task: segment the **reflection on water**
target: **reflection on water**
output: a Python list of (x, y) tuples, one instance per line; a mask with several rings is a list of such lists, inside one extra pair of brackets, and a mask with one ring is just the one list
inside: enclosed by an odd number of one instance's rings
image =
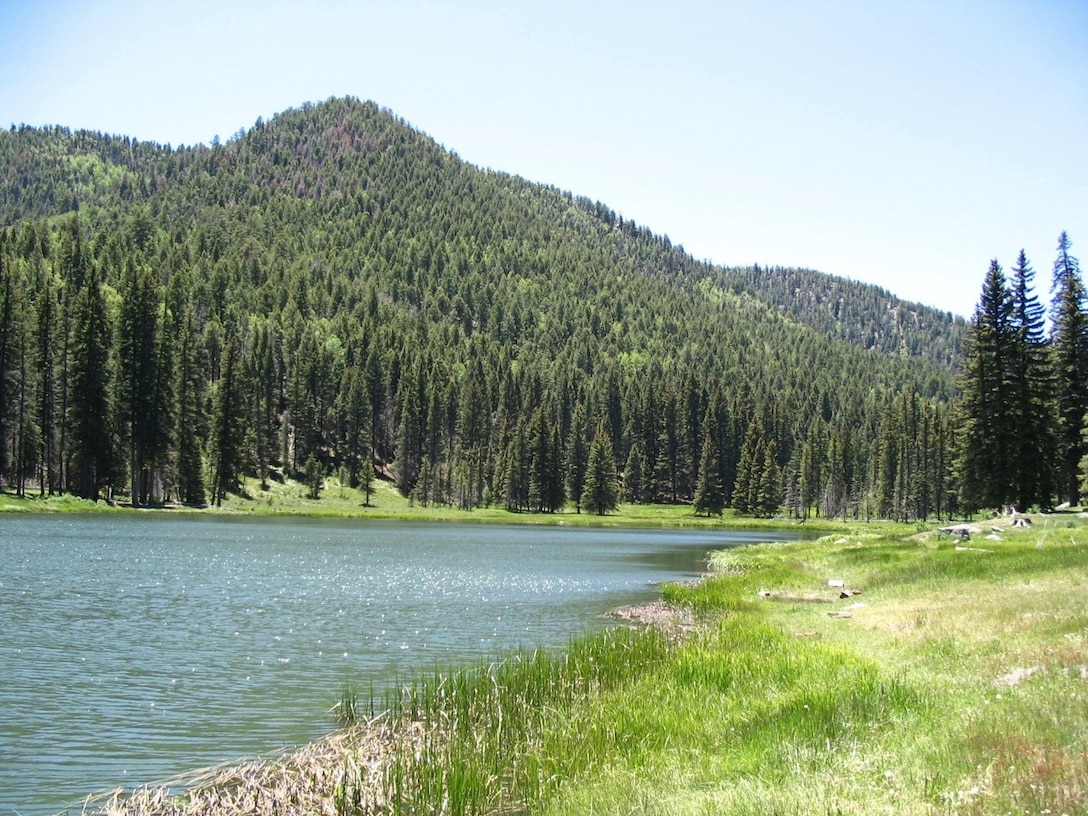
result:
[(741, 534), (298, 520), (261, 520), (127, 515), (4, 518), (0, 537), (0, 812), (51, 813), (106, 787), (147, 783), (183, 771), (307, 741), (334, 726), (328, 713), (346, 683), (382, 685), (399, 672), (503, 651), (518, 645), (560, 646), (586, 628), (605, 624), (605, 610), (654, 594), (654, 584), (698, 573), (709, 550), (769, 536)]

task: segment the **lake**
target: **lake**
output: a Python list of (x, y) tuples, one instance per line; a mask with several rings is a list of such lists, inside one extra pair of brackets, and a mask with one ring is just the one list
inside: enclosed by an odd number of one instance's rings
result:
[(607, 610), (656, 596), (655, 584), (699, 573), (709, 551), (789, 534), (390, 522), (258, 519), (150, 514), (3, 517), (0, 530), (0, 814), (54, 814), (107, 787), (140, 785), (218, 763), (307, 742), (336, 727), (330, 711), (347, 685), (380, 687), (419, 668), (453, 664), (523, 646), (561, 647), (578, 634), (609, 624)]

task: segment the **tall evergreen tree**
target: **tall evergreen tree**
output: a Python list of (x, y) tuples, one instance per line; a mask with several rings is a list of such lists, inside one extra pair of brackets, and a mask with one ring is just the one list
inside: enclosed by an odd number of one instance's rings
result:
[(186, 504), (203, 505), (206, 497), (203, 475), (202, 444), (204, 436), (203, 381), (198, 353), (198, 345), (191, 315), (186, 310), (180, 321), (180, 332), (177, 345), (177, 360), (175, 393), (178, 428), (176, 451), (177, 489), (179, 500)]
[(845, 516), (849, 500), (849, 492), (852, 473), (850, 457), (849, 432), (845, 427), (837, 425), (831, 432), (828, 445), (827, 460), (827, 478), (823, 493), (824, 516), (830, 520), (841, 513)]
[(1052, 330), (1051, 340), (1057, 411), (1057, 490), (1060, 498), (1072, 505), (1079, 502), (1079, 464), (1086, 451), (1082, 440), (1085, 415), (1088, 410), (1088, 315), (1085, 310), (1085, 291), (1077, 259), (1070, 254), (1071, 242), (1064, 231), (1059, 238), (1057, 258), (1054, 263), (1051, 310)]
[(460, 503), (462, 507), (475, 507), (483, 502), (486, 483), (486, 460), (488, 452), (488, 439), (490, 430), (489, 403), (482, 361), (477, 357), (473, 357), (471, 370), (462, 383), (457, 428), (459, 450), (464, 467), (464, 498)]
[(802, 518), (806, 519), (814, 506), (819, 515), (819, 501), (824, 492), (827, 469), (826, 462), (826, 441), (824, 437), (824, 422), (819, 418), (811, 423), (801, 450), (799, 481), (799, 489)]
[(175, 338), (171, 332), (171, 318), (166, 301), (159, 306), (160, 318), (156, 333), (157, 351), (153, 374), (154, 379), (150, 386), (153, 413), (148, 431), (148, 471), (152, 476), (151, 483), (146, 485), (145, 501), (162, 501), (165, 497), (165, 490), (172, 475), (170, 468), (175, 441), (176, 421), (176, 405), (174, 395)]
[(56, 326), (58, 319), (58, 308), (54, 276), (47, 272), (44, 277), (43, 288), (39, 295), (36, 310), (37, 365), (39, 377), (36, 413), (36, 421), (40, 431), (39, 482), (41, 496), (53, 494), (60, 489), (57, 444), (57, 427)]
[(802, 510), (800, 482), (802, 443), (795, 442), (783, 473), (783, 502), (787, 511), (792, 518), (803, 520), (805, 516)]
[(583, 505), (583, 490), (585, 482), (589, 455), (589, 448), (586, 416), (583, 404), (578, 404), (573, 411), (569, 436), (566, 447), (567, 455), (567, 495), (575, 502), (576, 512), (580, 513)]
[(223, 358), (223, 369), (218, 381), (214, 407), (212, 429), (212, 459), (213, 465), (211, 495), (216, 506), (220, 506), (228, 491), (238, 490), (243, 466), (244, 429), (243, 425), (244, 409), (242, 377), (239, 371), (239, 352), (237, 338), (230, 338)]
[(642, 503), (642, 483), (644, 466), (643, 462), (640, 442), (636, 439), (631, 445), (623, 473), (624, 494), (627, 501), (631, 503)]
[(158, 316), (156, 287), (149, 268), (130, 260), (125, 274), (118, 334), (117, 421), (128, 443), (128, 463), (131, 482), (130, 497), (135, 507), (149, 502), (154, 456), (161, 442), (155, 438), (160, 427), (157, 414), (163, 407), (157, 403), (156, 384), (158, 380)]
[(277, 332), (271, 322), (256, 330), (247, 360), (247, 378), (254, 386), (247, 396), (248, 406), (248, 421), (252, 446), (250, 458), (256, 470), (262, 489), (267, 489), (269, 470), (278, 457), (281, 406), (283, 402), (283, 370), (282, 349)]
[(1036, 505), (1046, 509), (1051, 505), (1054, 492), (1052, 475), (1055, 450), (1053, 427), (1052, 377), (1044, 322), (1045, 312), (1033, 290), (1034, 273), (1022, 249), (1012, 270), (1011, 288), (1013, 304), (1012, 328), (1015, 333), (1016, 349), (1011, 361), (1010, 382), (1013, 392), (1014, 423), (1017, 429), (1014, 454), (1016, 506), (1023, 512)]
[(17, 301), (19, 288), (15, 276), (15, 271), (6, 251), (7, 232), (3, 230), (0, 234), (0, 485), (7, 474), (10, 458), (9, 437), (14, 438), (10, 408), (15, 364), (18, 348), (17, 327), (18, 309)]
[(354, 488), (359, 487), (365, 482), (373, 480), (373, 469), (370, 459), (371, 444), (369, 437), (371, 425), (370, 409), (364, 375), (355, 365), (345, 369), (341, 383), (338, 401), (339, 427), (338, 453), (347, 473), (349, 485)]
[(530, 456), (527, 435), (524, 423), (519, 423), (510, 435), (506, 451), (503, 469), (505, 480), (503, 488), (506, 510), (519, 511), (529, 510), (530, 472)]
[(97, 501), (104, 485), (109, 482), (111, 470), (111, 430), (109, 353), (111, 334), (105, 299), (98, 278), (98, 268), (92, 265), (76, 302), (73, 329), (74, 334), (71, 363), (71, 399), (70, 403), (71, 453), (75, 463), (76, 495)]
[(396, 440), (396, 487), (407, 496), (415, 485), (424, 451), (426, 415), (426, 401), (427, 389), (422, 363), (417, 359), (407, 375), (401, 379), (398, 390), (397, 403), (399, 407)]
[(602, 421), (599, 425), (590, 448), (582, 496), (582, 500), (587, 512), (602, 515), (616, 510), (619, 505), (620, 490), (612, 443), (608, 434), (607, 425)]
[(553, 423), (549, 431), (549, 439), (547, 443), (548, 470), (543, 495), (544, 508), (548, 512), (555, 512), (561, 510), (566, 501), (566, 492), (564, 482), (563, 451), (558, 423)]
[(758, 489), (754, 503), (754, 514), (767, 518), (773, 517), (777, 513), (781, 503), (781, 494), (780, 473), (777, 461), (776, 447), (773, 439), (767, 439), (763, 450), (761, 470), (759, 474)]
[(30, 411), (35, 375), (31, 367), (31, 345), (25, 292), (19, 292), (16, 304), (18, 316), (16, 323), (16, 353), (17, 359), (13, 451), (15, 459), (14, 481), (17, 495), (25, 496), (26, 484), (36, 465), (36, 457), (39, 447), (39, 430), (37, 424), (33, 422)]
[(699, 473), (693, 501), (693, 506), (695, 514), (721, 515), (725, 505), (724, 487), (721, 482), (721, 473), (718, 446), (709, 428), (704, 436), (699, 466)]
[(740, 515), (761, 515), (762, 505), (760, 494), (764, 481), (764, 467), (766, 463), (766, 449), (768, 440), (765, 439), (762, 421), (757, 418), (749, 422), (741, 452), (733, 494), (733, 506)]
[(1016, 336), (1013, 320), (1014, 303), (1000, 264), (993, 259), (984, 282), (981, 297), (969, 329), (965, 365), (962, 379), (965, 425), (961, 451), (964, 500), (969, 509), (999, 508), (1016, 500), (1014, 466), (1017, 432), (1014, 396), (1009, 376), (1016, 351)]

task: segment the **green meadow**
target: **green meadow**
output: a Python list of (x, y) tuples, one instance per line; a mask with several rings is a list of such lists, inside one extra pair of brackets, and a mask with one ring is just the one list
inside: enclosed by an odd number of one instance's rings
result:
[[(316, 499), (310, 498), (308, 486), (294, 479), (270, 480), (263, 488), (257, 478), (243, 478), (241, 492), (228, 494), (221, 507), (210, 506), (194, 507), (171, 504), (161, 509), (139, 509), (134, 512), (203, 513), (264, 516), (305, 516), (319, 518), (385, 519), (466, 523), (539, 524), (633, 527), (637, 526), (778, 529), (791, 524), (780, 519), (758, 519), (740, 516), (728, 509), (720, 516), (696, 516), (689, 505), (621, 504), (617, 512), (600, 515), (577, 511), (571, 502), (557, 513), (511, 512), (499, 506), (465, 510), (438, 504), (423, 505), (401, 494), (390, 480), (376, 479), (370, 496), (340, 483), (336, 477), (329, 476)], [(120, 503), (94, 502), (66, 494), (42, 498), (35, 493), (22, 497), (0, 491), (0, 512), (107, 512), (128, 511), (127, 496)], [(835, 522), (813, 519), (805, 525), (811, 529), (839, 529)]]

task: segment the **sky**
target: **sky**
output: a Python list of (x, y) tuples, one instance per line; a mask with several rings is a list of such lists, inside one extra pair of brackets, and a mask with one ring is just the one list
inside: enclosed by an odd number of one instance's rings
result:
[(899, 296), (970, 317), (992, 258), (1009, 271), (1023, 248), (1036, 271), (1036, 292), (1046, 300), (1059, 233), (1065, 230), (1088, 265), (1088, 3), (1083, 0), (668, 0), (561, 0), (230, 2), (159, 3), (124, 0), (0, 0), (0, 126), (60, 124), (177, 145), (225, 140), (280, 111), (341, 95), (373, 100), (470, 162), (595, 199), (684, 247), (695, 258), (720, 264), (805, 267), (881, 285)]

